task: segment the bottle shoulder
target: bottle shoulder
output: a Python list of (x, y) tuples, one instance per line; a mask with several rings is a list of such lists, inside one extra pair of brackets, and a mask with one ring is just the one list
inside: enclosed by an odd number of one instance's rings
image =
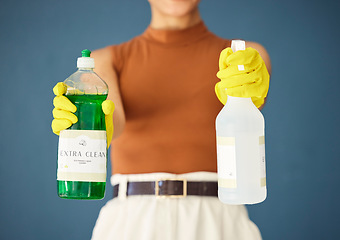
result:
[(240, 118), (253, 118), (264, 119), (262, 114), (260, 110), (257, 109), (255, 105), (241, 106), (237, 106), (225, 105), (219, 113), (217, 117), (218, 119), (225, 118), (235, 119)]
[(64, 82), (67, 86), (67, 92), (77, 90), (83, 93), (84, 94), (107, 94), (108, 92), (108, 86), (105, 81), (100, 78), (92, 69), (79, 69), (79, 70), (75, 72), (67, 78)]
[(251, 108), (241, 108), (237, 109), (233, 108), (229, 108), (228, 106), (225, 106), (218, 115), (216, 119), (216, 130), (223, 135), (233, 135), (237, 133), (241, 133), (254, 132), (262, 133), (264, 130), (264, 118), (261, 112), (254, 106), (254, 108), (250, 107)]

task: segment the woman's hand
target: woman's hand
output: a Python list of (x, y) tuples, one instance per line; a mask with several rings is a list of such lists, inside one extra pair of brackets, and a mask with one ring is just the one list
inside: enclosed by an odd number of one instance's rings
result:
[(254, 104), (259, 108), (264, 104), (269, 87), (269, 74), (265, 64), (258, 51), (250, 47), (249, 47), (244, 50), (240, 50), (234, 53), (231, 48), (226, 48), (221, 52), (219, 62), (219, 71), (216, 76), (222, 80), (215, 85), (215, 92), (219, 100), (224, 104), (227, 102), (227, 95), (237, 97), (247, 98), (251, 97)]
[[(55, 134), (59, 135), (60, 131), (64, 130), (68, 128), (73, 124), (77, 122), (78, 120), (77, 116), (72, 113), (75, 113), (77, 109), (75, 105), (66, 97), (63, 95), (66, 93), (67, 87), (63, 82), (59, 82), (53, 89), (53, 91), (56, 96), (53, 101), (55, 107), (52, 112), (54, 118), (51, 126), (52, 130)], [(113, 113), (115, 108), (114, 103), (110, 100), (105, 100), (102, 104), (102, 109), (105, 115), (105, 119), (107, 139), (107, 148), (109, 148), (112, 139), (114, 127), (113, 126)]]

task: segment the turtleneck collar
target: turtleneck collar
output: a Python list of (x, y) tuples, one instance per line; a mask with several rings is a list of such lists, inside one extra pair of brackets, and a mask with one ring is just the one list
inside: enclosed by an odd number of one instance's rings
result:
[(150, 25), (141, 36), (148, 40), (166, 46), (177, 46), (186, 45), (195, 41), (205, 36), (208, 32), (208, 30), (203, 21), (202, 21), (197, 24), (191, 27), (185, 29), (177, 30), (165, 30), (151, 28)]

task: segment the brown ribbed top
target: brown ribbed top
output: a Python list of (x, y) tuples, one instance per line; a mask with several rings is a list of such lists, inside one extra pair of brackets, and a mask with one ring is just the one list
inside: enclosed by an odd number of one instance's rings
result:
[(218, 80), (216, 76), (218, 69), (219, 52), (230, 45), (230, 41), (218, 37), (209, 31), (201, 21), (199, 24), (184, 30), (158, 30), (148, 27), (143, 34), (119, 45), (110, 46), (114, 63), (114, 67), (118, 75), (121, 93), (127, 121), (123, 134), (113, 142), (111, 149), (112, 172), (126, 174), (157, 172), (184, 173), (196, 171), (217, 171), (215, 131), (215, 119), (222, 106), (215, 95), (214, 86)]

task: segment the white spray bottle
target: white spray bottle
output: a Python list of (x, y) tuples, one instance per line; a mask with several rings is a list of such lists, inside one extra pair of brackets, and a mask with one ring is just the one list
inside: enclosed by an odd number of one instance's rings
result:
[[(252, 204), (259, 203), (265, 200), (267, 194), (266, 183), (265, 156), (264, 127), (264, 119), (262, 114), (253, 103), (251, 98), (244, 98), (228, 96), (227, 102), (216, 118), (217, 155), (218, 167), (218, 196), (221, 202), (228, 204)], [(245, 50), (245, 42), (240, 40), (233, 40), (231, 47), (234, 52), (240, 50)], [(238, 69), (243, 69), (241, 65)]]

